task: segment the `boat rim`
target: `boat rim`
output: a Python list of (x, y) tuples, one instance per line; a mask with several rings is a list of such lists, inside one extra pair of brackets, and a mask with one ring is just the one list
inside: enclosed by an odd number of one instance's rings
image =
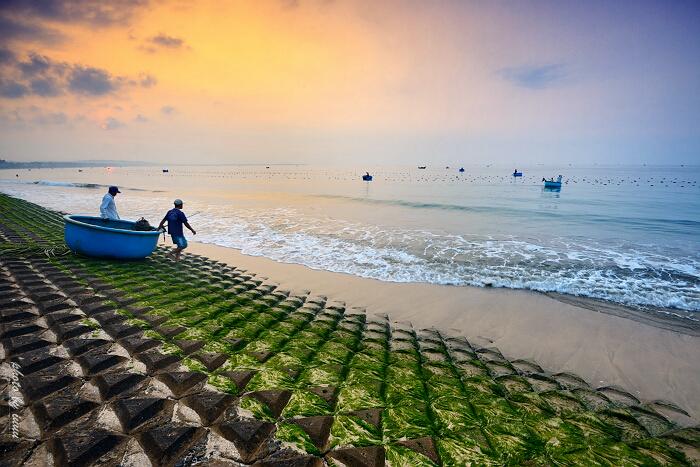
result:
[[(109, 232), (114, 232), (122, 234), (145, 236), (153, 235), (158, 236), (161, 232), (156, 230), (152, 231), (139, 231), (119, 229), (91, 224), (74, 219), (74, 217), (77, 217), (93, 219), (103, 219), (100, 217), (95, 216), (73, 215), (64, 215), (63, 217), (66, 222), (76, 225)], [(126, 222), (135, 223), (132, 221), (124, 221)]]

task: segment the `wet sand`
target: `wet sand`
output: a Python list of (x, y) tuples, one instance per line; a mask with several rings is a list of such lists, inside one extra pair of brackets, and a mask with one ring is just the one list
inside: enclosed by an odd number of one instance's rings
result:
[(203, 255), (264, 276), (290, 290), (309, 290), (313, 293), (344, 301), (351, 307), (365, 307), (368, 313), (387, 313), (392, 321), (411, 321), (416, 328), (434, 327), (452, 334), (466, 336), (475, 346), (497, 346), (507, 358), (533, 359), (549, 372), (572, 372), (587, 380), (594, 387), (617, 385), (632, 393), (643, 402), (660, 399), (672, 402), (689, 412), (694, 420), (679, 420), (682, 424), (696, 423), (700, 418), (700, 347), (699, 326), (689, 325), (687, 320), (631, 310), (613, 305), (572, 297), (513, 290), (446, 286), (416, 283), (394, 283), (362, 278), (346, 274), (315, 270), (299, 265), (279, 263), (266, 258), (243, 255), (237, 250), (213, 245), (191, 242), (187, 252)]

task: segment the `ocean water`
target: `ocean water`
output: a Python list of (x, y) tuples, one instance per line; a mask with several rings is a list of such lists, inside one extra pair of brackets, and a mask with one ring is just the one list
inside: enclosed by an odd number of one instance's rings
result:
[[(700, 312), (700, 167), (521, 167), (523, 178), (511, 178), (512, 168), (466, 167), (462, 174), (456, 168), (430, 167), (424, 170), (408, 167), (317, 168), (304, 166), (175, 166), (166, 174), (158, 167), (63, 169), (0, 171), (0, 191), (64, 212), (98, 215), (99, 202), (108, 185), (119, 185), (122, 192), (116, 199), (122, 218), (147, 217), (155, 226), (177, 196), (185, 201), (185, 211), (198, 233), (194, 240), (239, 249), (245, 254), (388, 281), (423, 282), (461, 286), (487, 286), (557, 292), (611, 301), (637, 307), (659, 307)], [(565, 175), (561, 191), (544, 191), (541, 179)], [(365, 169), (375, 175), (372, 182), (360, 181)]]

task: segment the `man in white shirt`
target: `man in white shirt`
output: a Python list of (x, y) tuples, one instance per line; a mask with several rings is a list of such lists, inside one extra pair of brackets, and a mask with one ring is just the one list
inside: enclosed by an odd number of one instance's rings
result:
[(110, 186), (108, 192), (104, 196), (100, 208), (100, 214), (101, 218), (106, 219), (119, 220), (120, 218), (116, 209), (116, 205), (114, 199), (117, 193), (121, 193), (116, 186)]

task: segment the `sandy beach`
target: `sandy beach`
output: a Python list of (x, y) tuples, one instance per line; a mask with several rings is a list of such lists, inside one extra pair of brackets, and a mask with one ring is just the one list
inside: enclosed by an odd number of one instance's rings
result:
[(619, 307), (578, 300), (574, 297), (559, 299), (539, 293), (514, 290), (443, 286), (430, 284), (385, 282), (344, 274), (315, 270), (299, 265), (279, 263), (266, 258), (243, 255), (238, 250), (192, 241), (187, 252), (203, 255), (255, 273), (292, 290), (305, 290), (337, 300), (345, 301), (349, 307), (365, 307), (368, 313), (387, 313), (392, 321), (411, 321), (416, 328), (431, 327), (467, 337), (474, 345), (497, 347), (508, 358), (532, 359), (549, 372), (572, 372), (587, 380), (594, 387), (619, 385), (643, 401), (667, 400), (686, 410), (694, 420), (676, 418), (682, 424), (696, 424), (700, 416), (700, 339), (696, 328), (678, 324), (687, 321), (661, 318), (645, 319), (643, 313)]

